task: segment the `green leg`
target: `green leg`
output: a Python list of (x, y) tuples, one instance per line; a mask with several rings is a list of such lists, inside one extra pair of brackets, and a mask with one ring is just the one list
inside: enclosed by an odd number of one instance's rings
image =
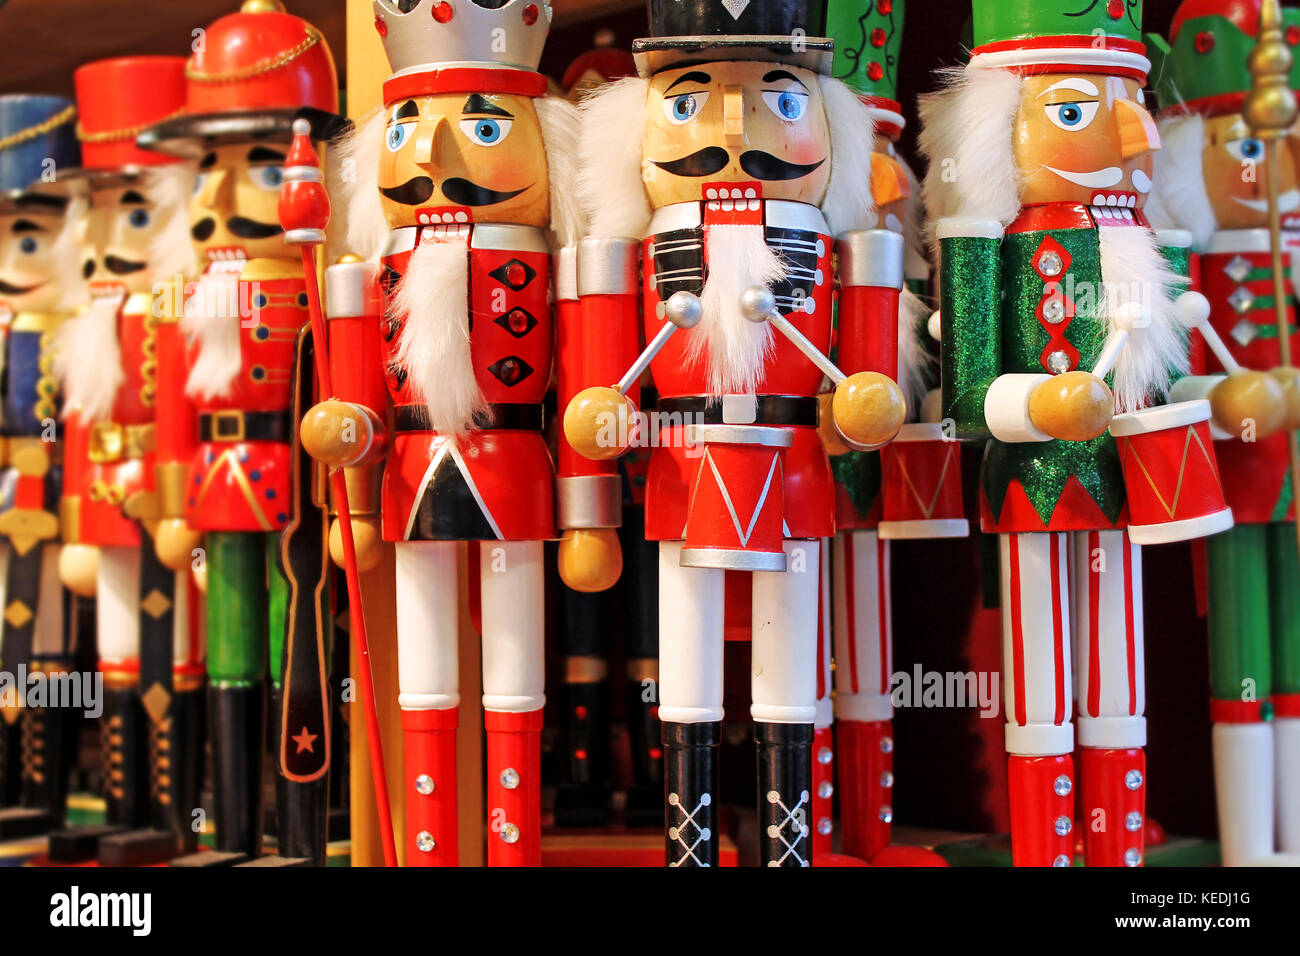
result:
[(281, 687), (283, 680), (283, 659), (286, 635), (286, 624), (289, 593), (289, 585), (281, 566), (279, 553), (280, 535), (276, 533), (266, 536), (266, 562), (268, 582), (268, 627), (271, 681), (277, 689)]
[(1207, 539), (1209, 590), (1209, 627), (1212, 698), (1225, 701), (1267, 700), (1272, 690), (1272, 676), (1269, 633), (1270, 609), (1267, 538), (1269, 525), (1241, 525)]
[(1279, 694), (1300, 694), (1300, 554), (1298, 550), (1295, 525), (1291, 522), (1268, 525), (1268, 551), (1270, 575), (1270, 599), (1272, 611), (1272, 659), (1275, 672), (1275, 692)]

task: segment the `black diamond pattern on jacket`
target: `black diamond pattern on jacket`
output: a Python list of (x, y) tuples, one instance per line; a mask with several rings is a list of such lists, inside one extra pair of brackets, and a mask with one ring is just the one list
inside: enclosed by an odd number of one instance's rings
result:
[(533, 374), (533, 368), (519, 356), (507, 356), (490, 365), (488, 369), (499, 381), (508, 386), (514, 386)]
[(514, 291), (519, 291), (528, 285), (536, 275), (536, 271), (518, 259), (512, 259), (488, 273), (491, 277)]
[[(538, 320), (525, 309), (517, 307), (495, 319), (494, 322), (518, 339), (527, 334), (538, 324)], [(518, 330), (515, 326), (522, 326)]]

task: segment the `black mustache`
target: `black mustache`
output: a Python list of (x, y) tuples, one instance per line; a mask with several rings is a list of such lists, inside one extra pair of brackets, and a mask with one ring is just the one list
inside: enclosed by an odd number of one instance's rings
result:
[(724, 169), (730, 161), (730, 156), (727, 150), (721, 147), (710, 146), (679, 159), (666, 161), (653, 161), (656, 166), (674, 175), (694, 177), (701, 177), (711, 175)]
[(116, 275), (128, 275), (143, 270), (147, 263), (133, 261), (110, 255), (105, 257), (104, 262), (105, 267), (111, 272)]
[(454, 177), (443, 182), (442, 190), (447, 199), (456, 205), (477, 206), (489, 205), (506, 201), (522, 193), (527, 187), (509, 191), (496, 191), (478, 185), (468, 180)]
[(415, 177), (401, 185), (392, 187), (380, 188), (381, 194), (392, 201), (405, 205), (417, 206), (425, 203), (434, 192), (434, 184), (431, 178), (425, 177)]
[(44, 283), (38, 283), (34, 285), (23, 287), (17, 286), (4, 281), (0, 279), (0, 295), (15, 296), (23, 295), (33, 291), (41, 287)]
[(750, 150), (741, 154), (739, 161), (742, 170), (756, 179), (771, 181), (789, 180), (799, 178), (812, 172), (825, 163), (824, 159), (808, 165), (794, 164), (760, 150)]
[(216, 225), (216, 220), (210, 217), (193, 224), (191, 231), (192, 237), (199, 242), (205, 241), (211, 237), (215, 231)]
[(226, 224), (228, 231), (239, 238), (252, 239), (261, 239), (270, 238), (281, 234), (283, 230), (279, 224), (264, 223), (244, 217), (234, 216), (229, 219)]

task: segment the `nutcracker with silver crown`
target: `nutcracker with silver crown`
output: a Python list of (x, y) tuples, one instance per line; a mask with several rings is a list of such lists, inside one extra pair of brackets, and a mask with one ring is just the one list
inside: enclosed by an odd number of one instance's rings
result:
[[(963, 537), (970, 532), (962, 511), (960, 445), (943, 439), (939, 423), (921, 420), (928, 361), (920, 337), (930, 310), (910, 289), (903, 289), (898, 310), (898, 382), (905, 389), (911, 414), (895, 440), (881, 452), (856, 452), (824, 430), (836, 484), (836, 535), (824, 573), (830, 578), (829, 627), (823, 628), (816, 749), (814, 808), (815, 833), (828, 852), (831, 844), (831, 794), (838, 791), (844, 853), (879, 863), (910, 864), (935, 863), (939, 858), (920, 848), (889, 847), (892, 821), (893, 747), (891, 691), (893, 610), (890, 589), (890, 541), (899, 538)], [(855, 91), (876, 122), (869, 181), (882, 226), (904, 235), (908, 253), (922, 245), (911, 174), (893, 148), (905, 124), (896, 91), (904, 13), (904, 0), (830, 0), (827, 30), (836, 42), (834, 73)], [(834, 661), (834, 749), (831, 740), (831, 657)], [(924, 275), (926, 268), (918, 262), (913, 270)]]
[[(106, 862), (153, 862), (194, 847), (190, 812), (197, 806), (202, 759), (202, 651), (189, 571), (171, 571), (159, 562), (148, 533), (155, 521), (154, 461), (157, 382), (155, 288), (192, 271), (188, 208), (194, 173), (186, 165), (136, 147), (135, 138), (142, 129), (182, 111), (185, 100), (184, 57), (115, 58), (86, 64), (75, 72), (83, 166), (63, 173), (58, 182), (89, 200), (81, 275), (89, 282), (90, 305), (62, 328), (55, 368), (63, 389), (66, 436), (63, 479), (64, 542), (59, 571), (69, 590), (95, 598), (98, 657), (107, 700), (102, 722), (108, 825), (117, 828)], [(79, 828), (51, 835), (50, 858), (66, 862), (106, 852), (105, 828)]]
[(5, 461), (0, 476), (0, 600), (0, 667), (10, 677), (0, 705), (0, 807), (0, 840), (35, 835), (58, 827), (63, 818), (79, 713), (70, 707), (24, 706), (29, 674), (49, 678), (72, 669), (75, 654), (65, 616), (65, 594), (58, 577), (61, 430), (57, 426), (60, 398), (53, 366), (59, 330), (83, 297), (77, 238), (81, 205), (49, 191), (62, 171), (78, 165), (74, 104), (58, 97), (12, 94), (0, 96), (0, 326), (3, 330), (3, 392), (0, 396)]
[[(561, 502), (593, 524), (618, 510), (612, 460), (636, 439), (653, 441), (646, 493), (646, 536), (659, 542), (660, 715), (664, 739), (666, 860), (669, 865), (717, 865), (719, 840), (718, 749), (723, 710), (724, 571), (752, 572), (752, 712), (758, 757), (758, 810), (761, 862), (772, 867), (809, 865), (813, 742), (817, 714), (821, 540), (834, 534), (834, 482), (819, 432), (819, 393), (826, 376), (836, 385), (825, 422), (861, 448), (886, 443), (904, 422), (905, 401), (895, 382), (898, 300), (903, 281), (901, 235), (877, 228), (868, 178), (874, 120), (849, 86), (830, 76), (832, 43), (823, 37), (824, 9), (798, 0), (677, 4), (655, 0), (650, 6), (652, 36), (634, 43), (640, 77), (616, 81), (583, 102), (580, 183), (589, 232), (578, 251), (578, 297), (588, 327), (579, 344), (586, 387), (565, 408), (565, 438), (575, 450), (612, 471), (576, 478)], [(636, 382), (647, 366), (660, 399), (654, 423), (636, 420)], [(831, 363), (832, 293), (839, 280), (838, 364)], [(636, 355), (639, 322), (648, 346)]]
[[(1187, 368), (1187, 331), (1206, 306), (1199, 294), (1185, 291), (1186, 236), (1153, 233), (1143, 213), (1159, 138), (1141, 93), (1149, 67), (1140, 37), (1141, 5), (1136, 1), (975, 2), (972, 59), (920, 106), (929, 165), (925, 188), (941, 254), (942, 403), (959, 437), (986, 442), (980, 497), (983, 530), (999, 535), (1006, 749), (1009, 755), (1012, 854), (1015, 865), (1070, 865), (1076, 840), (1075, 787), (1081, 785), (1084, 858), (1088, 865), (1142, 865), (1145, 805), (1142, 545), (1205, 536), (1231, 527), (1209, 434), (1209, 403), (1202, 401), (1157, 405)], [(1073, 766), (1076, 682), (1081, 767)]]
[[(552, 249), (573, 232), (571, 168), (576, 111), (565, 99), (546, 95), (546, 79), (536, 71), (553, 13), (545, 0), (378, 0), (373, 7), (392, 73), (383, 85), (383, 105), (342, 148), (355, 174), (346, 186), (347, 246), (366, 260), (339, 264), (326, 271), (326, 296), (334, 395), (308, 412), (301, 428), (305, 446), (322, 463), (353, 469), (382, 464), (381, 537), (395, 543), (399, 681), (405, 756), (406, 860), (411, 866), (457, 865), (458, 542), (478, 541), (482, 615), (483, 705), (485, 709), (489, 866), (541, 864), (541, 736), (544, 699), (543, 541), (556, 537), (555, 472), (542, 432), (542, 406), (556, 358), (556, 323), (551, 301)], [(600, 560), (610, 543), (596, 536), (562, 544), (562, 553), (586, 560), (586, 573), (566, 576), (570, 586), (594, 590), (612, 583), (619, 569)], [(358, 561), (379, 546), (374, 533), (358, 537)]]
[[(1282, 219), (1279, 239), (1291, 270), (1300, 245), (1300, 219), (1295, 218), (1300, 140), (1294, 130), (1280, 142), (1280, 165), (1273, 163), (1242, 114), (1252, 83), (1247, 61), (1261, 37), (1262, 0), (1185, 0), (1173, 18), (1168, 47), (1157, 37), (1151, 42), (1165, 48), (1158, 86), (1162, 111), (1158, 127), (1165, 146), (1158, 158), (1149, 215), (1154, 223), (1188, 231), (1199, 286), (1209, 301), (1208, 323), (1193, 371), (1213, 374), (1188, 376), (1174, 387), (1187, 397), (1208, 397), (1214, 409), (1216, 455), (1236, 527), (1208, 541), (1212, 740), (1223, 860), (1229, 865), (1264, 862), (1277, 853), (1300, 854), (1300, 579), (1286, 432), (1299, 425), (1294, 379), (1279, 368), (1282, 356), (1277, 325), (1267, 183), (1272, 164), (1279, 179)], [(1300, 10), (1274, 10), (1274, 42), (1287, 45), (1294, 56), (1300, 39)], [(1285, 320), (1293, 354), (1300, 346), (1296, 331), (1293, 271), (1286, 275)], [(1288, 86), (1300, 90), (1300, 61), (1292, 60)]]
[[(317, 140), (338, 132), (337, 79), (331, 54), (319, 31), (272, 0), (246, 0), (241, 9), (212, 23), (186, 65), (186, 112), (145, 129), (138, 139), (142, 147), (196, 162), (198, 177), (189, 206), (191, 236), (203, 275), (186, 289), (182, 308), (177, 294), (165, 295), (156, 333), (157, 384), (155, 468), (159, 510), (155, 541), (161, 561), (175, 570), (189, 568), (199, 554), (207, 596), (207, 669), (218, 850), (254, 857), (260, 855), (262, 827), (262, 762), (266, 732), (267, 675), (279, 683), (286, 632), (286, 604), (314, 598), (314, 582), (303, 592), (283, 572), (280, 535), (293, 515), (290, 413), (297, 340), (309, 317), (301, 256), (286, 243), (276, 214), (294, 118), (307, 119)], [(319, 787), (328, 762), (328, 708), (320, 701), (281, 733), (294, 738), (288, 749), (321, 770), (314, 776), (304, 770), (280, 808), (281, 834), (305, 832), (319, 813)], [(278, 713), (284, 701), (277, 685), (273, 696)]]

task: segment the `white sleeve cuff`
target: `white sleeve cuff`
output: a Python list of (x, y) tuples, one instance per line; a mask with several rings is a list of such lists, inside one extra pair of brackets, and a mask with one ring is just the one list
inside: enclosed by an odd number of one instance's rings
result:
[(1052, 437), (1034, 427), (1029, 415), (1029, 397), (1034, 388), (1052, 377), (1044, 373), (1017, 373), (1002, 375), (995, 379), (986, 395), (984, 408), (986, 424), (994, 438), (1005, 443), (1047, 442)]

